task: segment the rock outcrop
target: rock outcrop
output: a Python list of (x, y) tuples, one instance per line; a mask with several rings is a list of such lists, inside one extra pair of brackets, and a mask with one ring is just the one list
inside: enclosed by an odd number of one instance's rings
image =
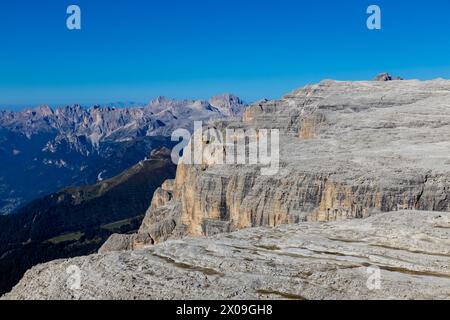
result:
[(388, 73), (380, 73), (382, 74), (378, 74), (374, 79), (374, 81), (387, 81), (398, 80), (402, 80), (404, 79), (400, 77), (396, 77), (394, 78)]
[[(155, 244), (156, 242), (160, 242), (169, 238), (169, 236), (173, 236), (173, 232), (179, 220), (179, 216), (174, 216), (172, 211), (167, 213), (166, 207), (171, 201), (173, 196), (174, 180), (166, 180), (154, 193), (151, 205), (147, 211), (138, 234), (115, 234), (108, 239), (99, 250), (100, 254), (111, 251), (132, 250)], [(178, 236), (182, 236), (181, 232)]]
[(141, 250), (116, 252), (94, 255), (40, 265), (27, 272), (21, 282), (2, 299), (243, 299), (450, 299), (450, 213), (398, 211), (376, 215), (367, 219), (324, 223), (310, 222), (271, 228), (254, 228), (207, 238), (190, 238), (182, 240), (173, 240)]
[(148, 242), (155, 243), (185, 235), (196, 236), (209, 235), (251, 227), (270, 226), (308, 221), (332, 221), (368, 217), (376, 213), (404, 209), (442, 211), (450, 211), (450, 143), (447, 135), (450, 130), (450, 81), (434, 80), (435, 81), (347, 82), (325, 81), (296, 91), (277, 101), (262, 101), (251, 106), (244, 112), (244, 122), (228, 121), (215, 122), (209, 126), (220, 129), (235, 128), (246, 130), (265, 128), (280, 130), (280, 166), (278, 174), (270, 176), (261, 175), (261, 165), (217, 165), (211, 164), (191, 165), (182, 160), (177, 169), (176, 181), (158, 191), (139, 233), (151, 238)]

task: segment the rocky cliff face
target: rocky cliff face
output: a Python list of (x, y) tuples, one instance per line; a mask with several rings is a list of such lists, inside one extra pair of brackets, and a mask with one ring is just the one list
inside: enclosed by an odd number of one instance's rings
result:
[(211, 126), (219, 129), (236, 128), (248, 130), (262, 128), (280, 130), (280, 168), (278, 174), (271, 176), (261, 175), (260, 166), (248, 165), (216, 165), (206, 162), (202, 165), (190, 165), (183, 162), (178, 166), (176, 180), (168, 183), (157, 192), (140, 231), (140, 237), (147, 238), (147, 243), (155, 243), (185, 235), (200, 236), (258, 226), (275, 226), (303, 221), (333, 221), (368, 217), (374, 214), (402, 209), (444, 211), (450, 210), (450, 143), (447, 135), (450, 130), (450, 81), (436, 80), (432, 81), (346, 82), (326, 81), (300, 89), (276, 101), (263, 101), (250, 106), (244, 113), (243, 122), (229, 121), (215, 122)]
[(309, 222), (272, 228), (253, 228), (207, 238), (191, 238), (167, 242), (140, 250), (116, 252), (94, 255), (40, 265), (29, 271), (11, 293), (5, 295), (3, 299), (245, 299), (448, 299), (450, 295), (450, 213), (397, 211), (378, 215), (362, 220), (357, 219), (327, 223)]

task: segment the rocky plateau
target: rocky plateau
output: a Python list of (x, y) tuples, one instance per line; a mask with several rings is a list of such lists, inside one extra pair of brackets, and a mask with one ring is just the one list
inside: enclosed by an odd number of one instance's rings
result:
[[(294, 299), (298, 300), (315, 299), (450, 299), (450, 213), (408, 211), (382, 213), (363, 220), (351, 220), (325, 223), (308, 222), (271, 228), (252, 228), (211, 237), (189, 238), (168, 241), (158, 245), (131, 251), (118, 251), (67, 260), (56, 261), (38, 266), (29, 271), (11, 293), (5, 295), (3, 299), (177, 299)], [(79, 270), (80, 287), (73, 287), (73, 270)], [(373, 270), (379, 270), (379, 286), (371, 280)]]
[(450, 80), (423, 81), (386, 81), (348, 82), (326, 81), (297, 90), (280, 100), (259, 102), (246, 109), (242, 121), (218, 121), (209, 125), (215, 128), (236, 128), (246, 130), (262, 128), (280, 130), (280, 166), (278, 174), (264, 176), (259, 165), (190, 165), (181, 160), (175, 180), (167, 181), (155, 194), (138, 235), (112, 238), (102, 250), (129, 248), (187, 235), (194, 236), (211, 235), (250, 227), (273, 226), (309, 221), (332, 221), (368, 217), (374, 214), (399, 210), (450, 211), (450, 142), (447, 135), (450, 130)]
[[(278, 100), (257, 102), (246, 109), (242, 120), (229, 119), (214, 121), (208, 126), (217, 130), (234, 129), (247, 130), (278, 129), (280, 133), (280, 160), (278, 173), (274, 175), (261, 175), (261, 165), (223, 165), (207, 162), (197, 165), (188, 164), (186, 153), (178, 166), (175, 180), (168, 180), (156, 191), (139, 232), (133, 235), (115, 235), (103, 246), (98, 255), (51, 263), (33, 268), (6, 298), (73, 299), (148, 299), (222, 298), (367, 299), (386, 298), (413, 299), (450, 298), (449, 266), (450, 156), (450, 81), (440, 79), (429, 81), (380, 79), (383, 81), (343, 82), (329, 80), (297, 90)], [(77, 265), (83, 273), (82, 289), (75, 291), (66, 289), (66, 267)], [(382, 289), (368, 289), (366, 270), (372, 266), (381, 268)]]

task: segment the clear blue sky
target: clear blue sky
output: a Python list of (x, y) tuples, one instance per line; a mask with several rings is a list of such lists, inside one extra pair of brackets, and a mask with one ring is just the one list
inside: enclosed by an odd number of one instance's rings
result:
[[(450, 0), (371, 0), (313, 0), (159, 0), (28, 0), (28, 1), (0, 1), (0, 105), (98, 103), (124, 100), (147, 101), (159, 95), (177, 98), (206, 98), (217, 93), (232, 92), (249, 101), (262, 98), (276, 98), (293, 89), (326, 78), (347, 80), (370, 79), (378, 72), (385, 71), (408, 78), (428, 79), (438, 77), (450, 78)], [(377, 4), (382, 8), (383, 30), (370, 32), (366, 27), (366, 10), (369, 4)], [(82, 31), (69, 31), (66, 27), (66, 9), (69, 4), (78, 4), (82, 11)]]

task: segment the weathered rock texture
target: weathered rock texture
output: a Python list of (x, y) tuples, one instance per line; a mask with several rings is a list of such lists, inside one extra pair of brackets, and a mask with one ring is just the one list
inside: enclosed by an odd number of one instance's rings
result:
[(275, 226), (303, 221), (330, 221), (368, 217), (375, 213), (406, 209), (440, 211), (450, 211), (449, 189), (450, 185), (450, 81), (434, 80), (435, 81), (346, 82), (326, 81), (297, 90), (278, 101), (262, 101), (251, 106), (245, 111), (243, 122), (229, 121), (217, 121), (210, 126), (217, 128), (264, 129), (279, 129), (281, 133), (280, 142), (280, 171), (272, 176), (261, 175), (260, 166), (242, 165), (189, 165), (182, 162), (178, 167), (176, 180), (158, 190), (139, 233), (150, 243), (157, 243), (170, 238), (178, 238), (183, 235), (203, 236), (250, 227)]
[[(173, 240), (141, 250), (116, 252), (53, 262), (35, 267), (27, 273), (23, 279), (5, 299), (450, 299), (450, 213), (406, 211), (379, 214), (363, 220), (356, 219), (329, 223), (309, 222), (272, 228), (254, 228), (207, 238), (189, 238), (182, 240)], [(76, 269), (80, 271), (80, 287), (76, 288), (73, 276)], [(379, 287), (373, 275), (380, 271)]]

